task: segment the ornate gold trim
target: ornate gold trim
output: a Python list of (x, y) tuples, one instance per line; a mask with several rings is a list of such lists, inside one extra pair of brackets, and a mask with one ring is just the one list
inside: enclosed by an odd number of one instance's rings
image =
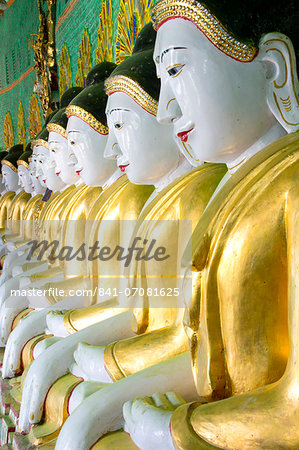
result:
[(158, 101), (154, 100), (137, 82), (125, 76), (120, 75), (116, 75), (116, 76), (109, 78), (105, 81), (105, 86), (107, 95), (110, 95), (116, 92), (122, 92), (128, 95), (137, 103), (144, 109), (151, 114), (156, 116), (158, 107)]
[(68, 118), (73, 115), (80, 118), (84, 121), (96, 131), (103, 135), (108, 135), (109, 131), (108, 127), (104, 125), (100, 122), (91, 114), (86, 111), (82, 108), (76, 105), (69, 105), (66, 109), (66, 113), (68, 117)]
[(177, 18), (182, 18), (190, 21), (195, 24), (200, 31), (204, 33), (214, 46), (227, 55), (241, 62), (249, 62), (253, 60), (257, 53), (257, 49), (253, 46), (247, 45), (240, 42), (231, 36), (215, 16), (209, 12), (209, 10), (199, 3), (195, 2), (192, 0), (161, 0), (152, 8), (152, 21), (155, 29), (158, 30), (162, 24), (169, 20)]
[(67, 139), (67, 137), (66, 130), (61, 126), (57, 124), (53, 123), (49, 123), (48, 122), (47, 127), (48, 132), (55, 132), (61, 135), (65, 138)]
[(37, 140), (32, 140), (31, 144), (32, 150), (34, 146), (39, 146), (37, 145), (43, 146), (49, 149), (49, 147), (48, 142), (42, 139), (35, 139)]
[(17, 165), (20, 166), (18, 165), (23, 165), (24, 167), (28, 169), (29, 168), (29, 164), (26, 162), (22, 160), (17, 160)]
[(17, 168), (10, 162), (5, 160), (2, 160), (1, 163), (2, 165), (6, 165), (11, 168), (14, 172), (17, 172)]

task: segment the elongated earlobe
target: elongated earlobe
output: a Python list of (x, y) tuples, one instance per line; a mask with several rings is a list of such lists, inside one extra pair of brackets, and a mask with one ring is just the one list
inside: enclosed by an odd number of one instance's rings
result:
[(269, 33), (261, 39), (259, 47), (260, 51), (259, 56), (263, 61), (272, 63), (274, 70), (272, 71), (273, 75), (269, 76), (267, 90), (267, 101), (270, 109), (278, 121), (288, 133), (296, 132), (299, 128), (298, 79), (296, 69), (296, 59), (293, 45), (288, 37), (279, 33)]

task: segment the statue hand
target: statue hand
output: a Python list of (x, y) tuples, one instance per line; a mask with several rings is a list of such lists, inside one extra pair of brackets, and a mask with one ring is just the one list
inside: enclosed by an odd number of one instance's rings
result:
[(7, 250), (10, 252), (12, 252), (16, 249), (14, 241), (9, 241), (6, 245)]
[(173, 411), (179, 406), (185, 403), (183, 399), (179, 395), (174, 392), (164, 394), (157, 393), (150, 397), (137, 398), (136, 400), (126, 402), (123, 407), (123, 412), (125, 423), (125, 431), (129, 433), (135, 444), (142, 450), (155, 450), (158, 448), (165, 450), (174, 450), (170, 428), (170, 422)]
[(18, 314), (22, 312), (28, 305), (27, 299), (23, 297), (18, 298), (18, 302), (16, 305), (12, 298), (8, 298), (1, 307), (0, 314), (0, 336), (1, 346), (5, 346), (12, 329), (12, 325), (14, 320)]
[(18, 427), (18, 431), (28, 433), (30, 428), (30, 424), (37, 423), (41, 420), (44, 402), (48, 391), (56, 380), (69, 372), (69, 368), (73, 362), (73, 354), (79, 339), (78, 334), (76, 333), (53, 344), (37, 357), (31, 364), (27, 374), (23, 388), (22, 396), (22, 400)]
[(5, 350), (2, 371), (2, 378), (10, 378), (15, 376), (20, 367), (20, 358), (22, 349), (25, 343), (32, 338), (43, 332), (45, 328), (47, 310), (40, 311), (34, 311), (23, 318), (14, 330), (10, 333)]
[(80, 342), (77, 347), (76, 351), (74, 353), (74, 358), (76, 362), (76, 375), (81, 374), (79, 376), (83, 377), (85, 381), (96, 381), (106, 383), (111, 383), (113, 381), (108, 373), (105, 368), (104, 359), (104, 354), (105, 346), (95, 346)]
[(49, 312), (46, 319), (47, 329), (49, 333), (49, 334), (53, 334), (54, 336), (61, 337), (65, 337), (69, 335), (69, 333), (65, 327), (64, 324), (64, 316), (66, 312), (64, 309), (63, 311), (61, 311)]
[[(37, 423), (41, 420), (44, 402), (49, 389), (57, 379), (68, 373), (71, 366), (74, 362), (74, 352), (79, 342), (86, 341), (93, 345), (97, 344), (99, 331), (104, 324), (100, 323), (91, 326), (66, 337), (53, 344), (39, 355), (31, 364), (25, 379), (22, 395), (22, 400), (19, 420), (18, 431), (28, 433), (31, 423)], [(60, 301), (60, 306), (65, 306), (64, 301)], [(107, 326), (107, 328), (111, 328), (111, 320)], [(102, 332), (106, 334), (105, 326)]]

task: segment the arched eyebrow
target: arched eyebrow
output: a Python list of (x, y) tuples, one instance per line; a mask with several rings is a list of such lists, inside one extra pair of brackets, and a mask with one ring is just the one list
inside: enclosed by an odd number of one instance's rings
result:
[[(163, 58), (165, 54), (169, 52), (171, 50), (175, 50), (186, 49), (186, 47), (171, 47), (167, 49), (162, 52), (161, 57), (161, 63), (163, 62)], [(157, 59), (160, 57), (158, 57), (157, 56), (156, 61), (158, 64), (159, 62)]]
[(115, 111), (128, 111), (128, 112), (131, 110), (124, 108), (115, 108), (111, 110), (110, 109), (109, 114), (110, 114)]

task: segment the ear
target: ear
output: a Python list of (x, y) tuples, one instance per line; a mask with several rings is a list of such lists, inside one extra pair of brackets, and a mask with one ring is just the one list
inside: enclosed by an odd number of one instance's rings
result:
[(259, 57), (263, 61), (270, 63), (273, 69), (268, 79), (267, 92), (267, 99), (268, 105), (277, 120), (288, 133), (296, 132), (299, 128), (298, 82), (296, 67), (296, 60), (293, 45), (288, 37), (279, 33), (269, 33), (262, 38), (259, 45)]

